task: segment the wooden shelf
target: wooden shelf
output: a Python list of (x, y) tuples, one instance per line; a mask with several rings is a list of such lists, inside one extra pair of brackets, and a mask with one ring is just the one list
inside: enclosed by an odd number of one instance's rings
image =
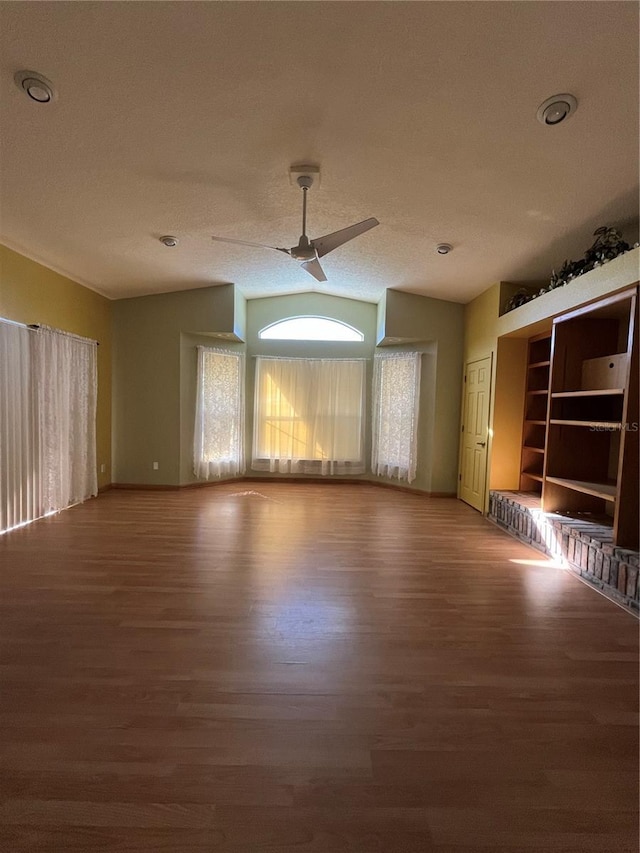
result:
[(614, 544), (634, 550), (638, 548), (638, 434), (623, 428), (625, 422), (636, 423), (638, 419), (638, 294), (636, 285), (595, 302), (587, 304), (554, 319), (548, 423), (542, 501), (544, 512), (599, 514), (605, 509), (611, 517)]
[(580, 493), (589, 495), (609, 501), (615, 502), (617, 488), (615, 483), (600, 483), (547, 476), (546, 481)]
[(615, 388), (617, 389), (589, 390), (568, 391), (558, 392), (552, 392), (551, 396), (555, 399), (562, 398), (575, 398), (592, 397), (605, 396), (624, 395), (626, 389)]
[(550, 419), (549, 423), (552, 425), (569, 426), (588, 427), (594, 429), (600, 429), (604, 431), (613, 431), (622, 429), (622, 422), (607, 421), (579, 420)]
[(537, 489), (540, 493), (543, 480), (545, 453), (545, 429), (547, 422), (549, 399), (549, 377), (551, 365), (551, 336), (548, 332), (529, 338), (527, 349), (527, 372), (525, 389), (526, 393), (523, 421), (520, 468), (520, 489)]

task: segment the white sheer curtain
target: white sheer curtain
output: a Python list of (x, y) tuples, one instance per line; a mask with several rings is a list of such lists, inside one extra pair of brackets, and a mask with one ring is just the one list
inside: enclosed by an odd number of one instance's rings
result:
[(417, 463), (417, 431), (419, 404), (421, 364), (421, 353), (394, 353), (390, 354), (377, 354), (374, 358), (372, 439), (372, 472), (377, 475), (411, 482), (415, 479)]
[(59, 510), (97, 494), (96, 443), (97, 360), (95, 342), (43, 327), (34, 331), (22, 326), (0, 322), (0, 532), (28, 522), (50, 512)]
[(280, 473), (339, 474), (364, 473), (364, 414), (366, 363), (364, 359), (294, 359), (258, 357), (256, 363), (253, 453), (253, 469)]
[(95, 342), (42, 327), (33, 335), (35, 382), (38, 396), (42, 509), (44, 513), (61, 509), (97, 494), (96, 437), (97, 372), (97, 355)]
[(212, 348), (198, 347), (197, 392), (194, 440), (194, 472), (200, 479), (208, 479), (239, 475), (245, 471), (244, 454), (244, 386), (245, 360), (243, 354)]

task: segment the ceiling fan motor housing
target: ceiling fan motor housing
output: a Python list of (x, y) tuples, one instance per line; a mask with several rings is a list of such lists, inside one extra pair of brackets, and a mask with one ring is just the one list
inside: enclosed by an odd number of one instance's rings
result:
[(296, 260), (301, 261), (308, 261), (316, 258), (316, 250), (311, 244), (308, 238), (304, 235), (302, 235), (297, 246), (291, 248), (290, 251), (291, 256)]

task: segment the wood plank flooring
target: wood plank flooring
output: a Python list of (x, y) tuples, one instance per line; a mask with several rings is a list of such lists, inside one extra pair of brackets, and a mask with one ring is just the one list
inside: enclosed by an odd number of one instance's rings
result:
[(541, 555), (509, 537), (462, 503), (358, 485), (243, 483), (179, 492), (114, 492), (0, 538), (2, 590), (0, 601), (2, 756), (1, 760), (0, 849), (14, 853), (44, 851), (142, 853), (529, 853), (638, 853), (638, 626), (635, 619), (564, 571), (539, 564)]

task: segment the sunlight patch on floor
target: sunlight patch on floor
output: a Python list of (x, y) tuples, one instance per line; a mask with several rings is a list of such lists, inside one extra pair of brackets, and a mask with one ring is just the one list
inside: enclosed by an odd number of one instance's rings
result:
[(568, 565), (565, 560), (561, 559), (519, 559), (511, 558), (509, 562), (527, 566), (532, 566), (546, 568), (568, 570)]

